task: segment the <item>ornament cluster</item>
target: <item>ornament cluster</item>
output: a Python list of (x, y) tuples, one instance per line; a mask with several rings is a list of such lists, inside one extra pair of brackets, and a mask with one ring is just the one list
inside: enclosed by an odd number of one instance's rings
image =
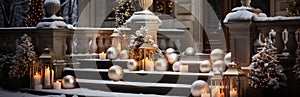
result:
[(287, 16), (300, 16), (300, 0), (291, 0), (293, 1), (289, 1), (287, 2), (289, 6), (290, 7), (286, 8)]

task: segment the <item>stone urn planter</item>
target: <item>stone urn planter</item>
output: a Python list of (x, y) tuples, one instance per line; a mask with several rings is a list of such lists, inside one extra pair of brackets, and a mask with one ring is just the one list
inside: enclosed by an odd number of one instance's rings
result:
[(61, 8), (60, 3), (60, 1), (58, 0), (46, 0), (44, 4), (45, 9), (46, 13), (46, 17), (50, 17), (55, 15), (60, 9)]
[(153, 1), (154, 0), (139, 0), (139, 4), (142, 9), (144, 10), (148, 10), (148, 8), (152, 5)]

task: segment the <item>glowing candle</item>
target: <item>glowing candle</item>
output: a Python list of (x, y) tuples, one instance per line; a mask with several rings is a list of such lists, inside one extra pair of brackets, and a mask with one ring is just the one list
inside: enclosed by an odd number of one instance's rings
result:
[(220, 90), (220, 88), (213, 88), (212, 91), (212, 97), (221, 97)]
[[(52, 72), (50, 76), (50, 72), (50, 68), (48, 66), (45, 71), (44, 85), (46, 87), (51, 86), (52, 81), (51, 83), (52, 80), (53, 82), (54, 76), (54, 72), (51, 68), (51, 72)], [(51, 75), (52, 77), (50, 81), (50, 77)]]
[(146, 58), (145, 61), (146, 65), (145, 63), (146, 67), (145, 66), (146, 70), (147, 71), (154, 71), (154, 62), (150, 60), (148, 59), (150, 58)]
[(102, 52), (101, 54), (100, 52), (100, 59), (104, 60), (105, 58), (106, 60), (106, 53)]
[(179, 67), (179, 71), (182, 72), (188, 72), (188, 65), (180, 65)]
[(235, 89), (231, 89), (233, 90), (230, 90), (230, 97), (239, 97), (237, 95), (237, 91)]
[(205, 92), (206, 93), (201, 93), (201, 97), (210, 97), (210, 94)]
[(38, 90), (41, 89), (42, 89), (42, 85), (40, 84), (35, 86), (34, 85), (34, 89)]
[(40, 74), (38, 73), (37, 72), (34, 76), (34, 86), (40, 85), (41, 83), (41, 79), (42, 79)]
[(57, 81), (53, 84), (53, 89), (59, 90), (60, 88), (61, 90), (61, 82)]

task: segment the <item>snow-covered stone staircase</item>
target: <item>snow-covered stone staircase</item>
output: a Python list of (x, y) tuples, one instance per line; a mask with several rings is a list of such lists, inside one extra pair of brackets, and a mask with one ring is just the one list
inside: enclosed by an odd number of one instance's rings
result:
[[(209, 77), (213, 75), (212, 73), (198, 73), (184, 72), (162, 71), (131, 71), (127, 69), (127, 64), (128, 60), (111, 60), (89, 59), (77, 59), (79, 64), (73, 65), (72, 68), (65, 68), (63, 72), (63, 76), (68, 75), (73, 75), (76, 79), (77, 83), (76, 88), (86, 88), (94, 90), (108, 91), (115, 92), (131, 93), (140, 94), (154, 94), (159, 95), (180, 96), (191, 96), (190, 89), (193, 82), (197, 80), (201, 80), (208, 81)], [(114, 65), (120, 65), (124, 70), (124, 76), (122, 80), (118, 81), (113, 81), (108, 78), (108, 68)]]

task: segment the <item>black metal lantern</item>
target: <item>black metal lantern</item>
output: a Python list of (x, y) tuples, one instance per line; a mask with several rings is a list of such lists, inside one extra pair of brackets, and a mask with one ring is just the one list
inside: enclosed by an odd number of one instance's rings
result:
[(230, 63), (228, 68), (223, 74), (224, 80), (223, 78), (224, 86), (225, 97), (245, 97), (246, 95), (246, 80), (247, 80), (244, 73), (236, 63), (232, 62), (233, 63)]
[(52, 68), (53, 68), (53, 62), (52, 64), (53, 60), (51, 54), (51, 49), (49, 48), (45, 48), (41, 56), (39, 57), (39, 61), (41, 65), (41, 74), (42, 78), (43, 88), (52, 88), (53, 83), (54, 79), (54, 72)]
[(140, 65), (140, 69), (142, 70), (149, 71), (154, 71), (154, 53), (155, 49), (151, 44), (147, 43), (143, 43), (139, 48), (141, 50), (139, 50), (141, 53), (143, 57), (142, 56), (142, 61)]

